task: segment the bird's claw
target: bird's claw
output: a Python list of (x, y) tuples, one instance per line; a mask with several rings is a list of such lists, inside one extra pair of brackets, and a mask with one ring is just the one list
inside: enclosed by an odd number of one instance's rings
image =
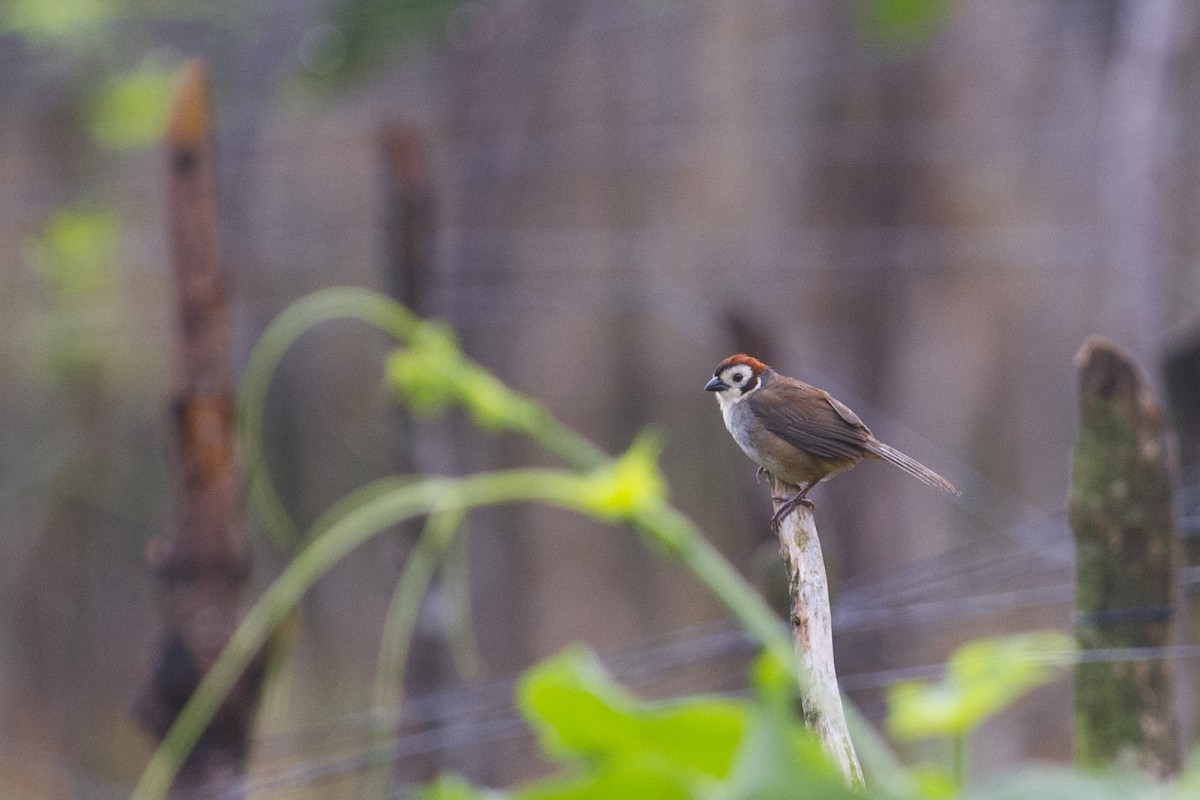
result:
[(804, 506), (810, 510), (815, 510), (815, 506), (813, 502), (802, 496), (795, 496), (788, 498), (772, 498), (773, 502), (781, 504), (776, 510), (771, 520), (771, 529), (777, 533), (784, 518), (794, 511), (797, 506)]

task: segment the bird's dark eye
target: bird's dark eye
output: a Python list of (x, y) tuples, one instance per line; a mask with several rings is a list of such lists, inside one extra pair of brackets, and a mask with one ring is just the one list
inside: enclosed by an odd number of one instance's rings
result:
[(742, 373), (736, 373), (732, 376), (732, 380), (736, 383), (741, 383), (744, 377)]

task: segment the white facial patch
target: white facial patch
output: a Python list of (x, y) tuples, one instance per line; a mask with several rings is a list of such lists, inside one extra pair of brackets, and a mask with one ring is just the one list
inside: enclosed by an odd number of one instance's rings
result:
[[(752, 372), (748, 367), (736, 365), (725, 369), (719, 377), (729, 388), (716, 393), (719, 406), (724, 413), (760, 387), (761, 381), (753, 376)], [(741, 382), (735, 381), (735, 376), (741, 376)]]

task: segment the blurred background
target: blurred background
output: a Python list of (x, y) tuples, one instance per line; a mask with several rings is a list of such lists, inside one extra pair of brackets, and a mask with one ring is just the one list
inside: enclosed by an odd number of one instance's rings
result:
[[(955, 481), (965, 492), (957, 501), (882, 465), (866, 465), (813, 492), (832, 577), (839, 670), (852, 699), (879, 721), (881, 688), (983, 633), (1070, 626), (1073, 591), (1065, 505), (1076, 420), (1073, 356), (1087, 334), (1105, 334), (1133, 353), (1157, 388), (1163, 359), (1186, 348), (1200, 321), (1200, 2), (1180, 0), (274, 0), (189, 5), (164, 0), (0, 0), (0, 595), (0, 795), (37, 798), (124, 797), (150, 751), (127, 711), (152, 659), (159, 622), (144, 547), (172, 524), (167, 415), (176, 333), (165, 211), (165, 166), (159, 142), (176, 74), (188, 57), (205, 57), (212, 81), (224, 259), (232, 276), (234, 377), (269, 319), (311, 290), (345, 283), (379, 289), (456, 326), (467, 352), (612, 453), (647, 425), (661, 428), (672, 497), (732, 561), (769, 592), (779, 589), (767, 491), (725, 431), (705, 382), (720, 359), (741, 349), (839, 396), (882, 438)], [(507, 700), (518, 671), (575, 640), (590, 643), (630, 685), (649, 694), (743, 690), (751, 648), (694, 581), (631, 535), (545, 508), (510, 508), (470, 518), (472, 613), (484, 672), (473, 684), (458, 676), (444, 639), (451, 599), (437, 589), (424, 609), (408, 684), (417, 696), (400, 775), (417, 782), (449, 767), (500, 785), (534, 770)], [(306, 526), (347, 491), (397, 469), (452, 473), (551, 461), (525, 444), (472, 431), (461, 421), (406, 421), (380, 381), (389, 341), (357, 325), (336, 323), (309, 334), (286, 357), (269, 395), (267, 456), (291, 513)], [(412, 536), (402, 531), (354, 553), (308, 596), (290, 655), (266, 693), (256, 757), (259, 797), (356, 797), (380, 625)], [(973, 769), (985, 776), (1023, 758), (1070, 758), (1070, 685), (1060, 681), (988, 724), (974, 742)], [(258, 588), (276, 574), (283, 558), (259, 540), (254, 568)]]

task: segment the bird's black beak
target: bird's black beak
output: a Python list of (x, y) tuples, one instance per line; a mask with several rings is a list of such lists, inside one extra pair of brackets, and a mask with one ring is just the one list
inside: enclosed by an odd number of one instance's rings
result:
[(722, 391), (731, 388), (718, 377), (714, 376), (704, 387), (706, 391)]

